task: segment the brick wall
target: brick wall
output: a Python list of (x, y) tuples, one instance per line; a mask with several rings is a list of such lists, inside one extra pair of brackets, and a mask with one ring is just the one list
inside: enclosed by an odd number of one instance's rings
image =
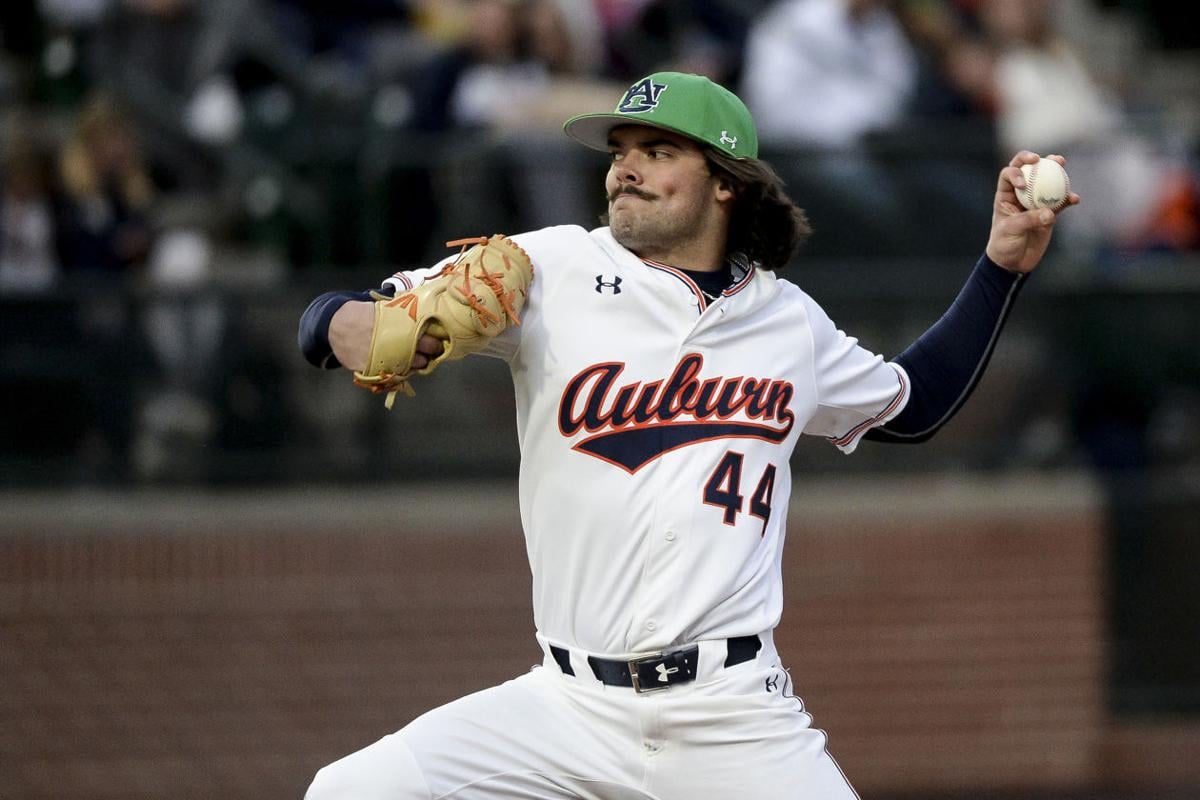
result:
[(789, 603), (781, 633), (799, 688), (820, 723), (831, 732), (831, 748), (857, 787), (912, 791), (986, 787), (1080, 787), (1095, 781), (1096, 749), (1106, 723), (1103, 688), (1102, 522), (1087, 492), (1054, 496), (1065, 488), (1001, 486), (994, 492), (951, 485), (927, 487), (908, 497), (897, 491), (873, 498), (871, 511), (828, 513), (837, 503), (822, 503), (815, 520), (794, 524), (790, 554)]
[[(522, 672), (541, 657), (531, 630), (528, 573), (512, 489), (415, 487), (397, 493), (244, 495), (6, 496), (0, 521), (0, 798), (298, 797), (318, 766), (394, 730), (425, 709)], [(868, 481), (797, 491), (785, 559), (788, 604), (777, 642), (818, 725), (831, 731), (831, 749), (861, 792), (1028, 787), (1081, 787), (1093, 780), (1103, 726), (1100, 524), (1094, 498), (1082, 483), (914, 484), (884, 490)]]

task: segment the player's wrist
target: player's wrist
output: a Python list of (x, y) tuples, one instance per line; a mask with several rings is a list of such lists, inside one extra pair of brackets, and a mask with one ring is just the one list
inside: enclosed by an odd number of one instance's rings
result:
[(980, 262), (985, 263), (992, 268), (1014, 276), (1018, 276), (1022, 273), (1017, 266), (1019, 259), (1007, 258), (1004, 253), (995, 248), (989, 243)]
[(334, 356), (346, 369), (361, 370), (366, 366), (374, 323), (374, 302), (350, 300), (342, 304), (332, 316), (329, 326), (329, 341)]

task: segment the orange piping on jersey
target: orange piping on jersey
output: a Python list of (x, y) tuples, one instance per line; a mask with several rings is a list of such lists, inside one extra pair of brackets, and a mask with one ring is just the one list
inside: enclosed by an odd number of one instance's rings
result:
[(884, 410), (874, 417), (859, 424), (846, 434), (839, 438), (828, 437), (829, 441), (838, 446), (843, 446), (853, 440), (859, 433), (872, 427), (882, 419), (894, 412), (906, 394), (906, 382), (903, 375), (897, 370), (897, 376), (900, 382), (900, 388), (894, 398)]
[(703, 312), (707, 306), (707, 301), (703, 293), (694, 281), (682, 271), (674, 267), (647, 259), (641, 259), (646, 265), (668, 273), (683, 281), (696, 297), (698, 301), (700, 311)]
[(722, 296), (731, 296), (741, 291), (748, 285), (755, 275), (755, 271), (752, 267), (740, 281), (727, 288), (722, 291)]

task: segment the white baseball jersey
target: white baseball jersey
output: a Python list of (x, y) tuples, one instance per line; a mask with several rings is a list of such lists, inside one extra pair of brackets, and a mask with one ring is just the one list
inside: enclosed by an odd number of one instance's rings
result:
[[(532, 574), (535, 622), (540, 635), (551, 642), (597, 654), (645, 653), (692, 642), (762, 634), (776, 627), (782, 611), (781, 555), (791, 482), (789, 457), (801, 433), (824, 437), (848, 454), (866, 431), (901, 412), (909, 396), (904, 370), (865, 350), (839, 329), (805, 292), (767, 271), (747, 269), (718, 297), (710, 301), (683, 271), (642, 259), (615, 242), (608, 229), (559, 226), (513, 237), (534, 260), (535, 274), (520, 326), (508, 328), (486, 352), (509, 362), (514, 380), (521, 457), (520, 506)], [(399, 274), (388, 280), (401, 292), (439, 270), (439, 266)]]
[[(826, 749), (826, 739), (796, 697), (771, 639), (782, 608), (781, 552), (790, 486), (789, 456), (801, 432), (825, 437), (849, 453), (867, 429), (900, 412), (909, 396), (904, 371), (865, 351), (836, 328), (811, 297), (771, 273), (742, 267), (719, 297), (711, 299), (680, 269), (640, 259), (616, 243), (606, 227), (591, 231), (568, 225), (513, 237), (532, 257), (536, 271), (520, 326), (507, 329), (486, 352), (509, 361), (514, 379), (521, 451), (520, 505), (533, 579), (535, 619), (545, 664), (520, 677), (428, 712), (402, 729), (318, 771), (307, 800), (378, 797), (396, 800), (493, 800), (504, 796), (546, 800), (688, 800), (747, 796), (767, 800), (857, 800), (855, 793)], [(694, 679), (648, 693), (603, 681), (590, 667), (592, 656), (633, 656), (695, 643)], [(439, 271), (440, 265), (389, 279), (399, 292)], [(757, 652), (733, 659), (732, 642), (752, 636)], [(659, 662), (658, 682), (680, 668)]]

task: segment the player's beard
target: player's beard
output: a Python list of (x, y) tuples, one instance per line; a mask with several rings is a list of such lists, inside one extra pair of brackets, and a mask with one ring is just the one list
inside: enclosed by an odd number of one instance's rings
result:
[(609, 200), (608, 224), (615, 240), (631, 252), (649, 257), (657, 252), (671, 249), (678, 243), (695, 238), (702, 223), (702, 209), (697, 205), (687, 205), (680, 209), (663, 209), (657, 196), (626, 189), (623, 191), (649, 199), (628, 201), (619, 208), (614, 208), (616, 196)]

